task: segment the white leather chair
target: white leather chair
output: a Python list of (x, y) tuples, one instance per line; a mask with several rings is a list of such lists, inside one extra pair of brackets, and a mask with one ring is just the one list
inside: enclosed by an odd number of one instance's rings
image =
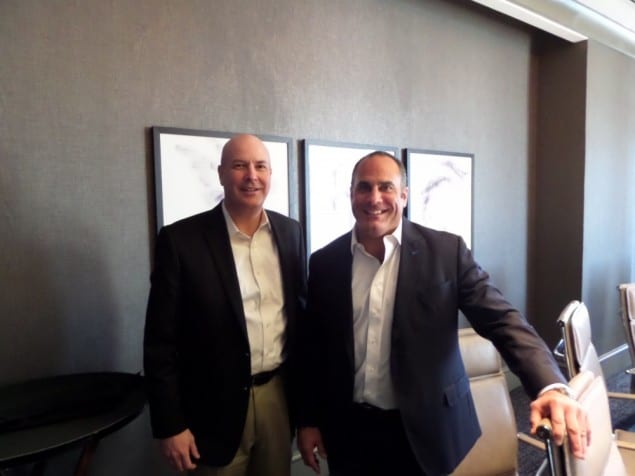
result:
[(561, 447), (556, 447), (552, 438), (550, 423), (547, 419), (538, 431), (538, 435), (543, 438), (547, 446), (557, 453), (555, 473), (567, 476), (630, 476), (635, 474), (635, 443), (618, 439), (612, 432), (610, 410), (607, 391), (603, 377), (587, 370), (577, 373), (569, 382), (569, 386), (587, 414), (592, 432), (590, 445), (587, 449), (585, 459), (574, 458), (567, 438)]
[[(459, 331), (460, 348), (464, 364), (470, 380), (470, 387), (474, 400), (479, 421), (482, 431), (482, 435), (475, 445), (451, 476), (514, 476), (518, 474), (518, 441), (532, 445), (544, 451), (545, 446), (541, 441), (528, 435), (518, 434), (514, 413), (506, 380), (502, 370), (501, 360), (498, 352), (490, 341), (480, 336), (471, 327)], [(547, 466), (545, 462), (539, 474), (550, 474), (542, 472)]]
[(620, 313), (630, 354), (633, 367), (625, 371), (630, 374), (635, 374), (635, 283), (623, 283), (618, 286), (618, 289), (620, 297)]
[[(569, 303), (560, 314), (557, 322), (561, 329), (564, 346), (564, 354), (569, 380), (582, 371), (590, 371), (595, 375), (604, 378), (599, 358), (592, 340), (589, 312), (585, 304), (579, 301), (575, 300)], [(622, 399), (635, 400), (635, 394), (619, 392), (608, 392), (609, 397)]]

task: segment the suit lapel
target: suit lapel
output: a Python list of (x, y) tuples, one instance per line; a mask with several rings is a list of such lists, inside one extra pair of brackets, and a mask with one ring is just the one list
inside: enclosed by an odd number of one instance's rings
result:
[[(295, 335), (297, 300), (299, 297), (296, 290), (296, 286), (299, 286), (296, 264), (296, 260), (304, 258), (298, 255), (298, 249), (302, 248), (298, 241), (302, 239), (300, 234), (294, 234), (291, 227), (273, 213), (268, 212), (268, 217), (279, 258), (284, 306), (287, 322), (286, 333), (287, 337)], [(287, 351), (289, 351), (293, 339), (286, 338)]]
[(293, 295), (291, 287), (294, 280), (292, 273), (291, 260), (295, 258), (293, 254), (297, 250), (294, 245), (295, 239), (289, 235), (288, 231), (277, 218), (273, 213), (268, 213), (268, 219), (271, 226), (274, 241), (278, 252), (283, 290), (283, 294), (285, 305), (290, 302), (289, 300)]
[(202, 232), (213, 260), (214, 261), (234, 313), (246, 338), (247, 336), (246, 321), (245, 319), (240, 288), (227, 228), (221, 206), (220, 204), (210, 211), (209, 219), (205, 220)]
[(343, 322), (338, 325), (342, 331), (342, 336), (345, 340), (345, 347), (350, 369), (353, 375), (355, 366), (354, 357), (354, 340), (353, 317), (352, 284), (352, 276), (353, 256), (351, 252), (351, 231), (339, 239), (331, 266), (335, 270), (339, 271), (334, 273), (332, 278), (337, 284), (333, 287), (338, 294), (331, 296), (332, 302), (341, 302), (341, 309), (345, 318)]
[(405, 302), (412, 302), (411, 298), (417, 291), (426, 287), (426, 283), (430, 277), (430, 272), (428, 272), (428, 257), (427, 244), (415, 231), (411, 222), (404, 218), (402, 228), (402, 243), (396, 293), (395, 297), (394, 320), (403, 313), (408, 313), (407, 309), (402, 311), (400, 307), (400, 303)]

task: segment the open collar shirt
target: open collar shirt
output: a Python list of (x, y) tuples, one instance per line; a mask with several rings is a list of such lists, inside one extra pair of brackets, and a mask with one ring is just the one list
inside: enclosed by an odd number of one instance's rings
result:
[(279, 255), (268, 218), (263, 209), (260, 226), (251, 237), (240, 231), (231, 218), (223, 202), (222, 208), (230, 240), (234, 261), (239, 283), (250, 349), (251, 371), (252, 375), (262, 372), (276, 369), (284, 360), (284, 352), (286, 321)]
[(395, 297), (400, 260), (400, 253), (402, 234), (402, 221), (393, 233), (383, 237), (385, 252), (383, 262), (366, 252), (362, 244), (358, 242), (355, 229), (353, 229), (351, 241), (351, 250), (353, 257), (352, 286), (355, 371), (354, 386), (354, 401), (368, 403), (383, 409), (395, 409), (396, 403), (390, 369), (391, 335)]

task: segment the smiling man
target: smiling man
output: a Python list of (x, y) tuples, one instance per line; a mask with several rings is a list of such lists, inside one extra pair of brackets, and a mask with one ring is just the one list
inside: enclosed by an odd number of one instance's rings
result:
[(269, 154), (264, 144), (254, 135), (241, 134), (234, 137), (223, 148), (218, 174), (224, 190), (224, 200), (213, 209), (162, 228), (158, 236), (147, 311), (144, 344), (144, 365), (148, 390), (153, 434), (160, 442), (161, 451), (174, 469), (200, 476), (285, 476), (290, 474), (291, 444), (289, 374), (295, 351), (295, 322), (303, 312), (306, 295), (306, 257), (302, 231), (298, 222), (263, 208), (270, 186), (271, 170)]
[(492, 340), (533, 399), (530, 417), (534, 427), (542, 416), (552, 415), (557, 439), (561, 442), (566, 429), (577, 456), (583, 457), (587, 443), (587, 420), (576, 401), (564, 394), (565, 380), (547, 347), (529, 323), (508, 303), (473, 258), (461, 237), (419, 226), (402, 217), (409, 193), (403, 163), (385, 152), (374, 152), (361, 159), (353, 170), (350, 193), (352, 210), (356, 220), (353, 230), (310, 256), (307, 317), (299, 332), (303, 366), (299, 418), (298, 446), (305, 464), (320, 472), (318, 454), (328, 458), (330, 476), (432, 476), (449, 474), (457, 466), (481, 434), (458, 344), (458, 310), (463, 312), (477, 332)]

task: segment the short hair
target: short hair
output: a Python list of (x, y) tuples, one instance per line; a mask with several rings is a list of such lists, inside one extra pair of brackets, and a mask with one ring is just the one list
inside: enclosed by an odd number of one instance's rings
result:
[(381, 156), (389, 158), (398, 166), (400, 174), (401, 182), (401, 188), (407, 187), (407, 175), (405, 167), (402, 161), (391, 154), (387, 152), (378, 150), (370, 153), (360, 158), (354, 166), (351, 177), (351, 189), (354, 183), (356, 173), (359, 166), (362, 162), (374, 156)]

